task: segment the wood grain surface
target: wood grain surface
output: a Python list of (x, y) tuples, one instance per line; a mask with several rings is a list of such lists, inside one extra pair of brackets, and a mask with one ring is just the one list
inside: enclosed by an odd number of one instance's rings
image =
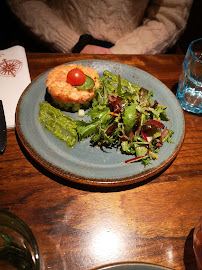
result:
[[(168, 168), (151, 179), (145, 180), (140, 183), (129, 186), (109, 188), (103, 187), (92, 187), (65, 181), (44, 169), (32, 159), (23, 147), (14, 129), (8, 130), (7, 146), (5, 152), (0, 158), (0, 208), (8, 210), (23, 219), (33, 231), (39, 247), (42, 270), (56, 270), (60, 269), (81, 270), (93, 269), (105, 264), (126, 261), (152, 263), (178, 270), (184, 269), (197, 270), (192, 245), (193, 229), (202, 213), (202, 121), (201, 116), (184, 112), (186, 127), (186, 132), (184, 142), (178, 155)], [(32, 80), (47, 70), (63, 63), (84, 59), (101, 59), (121, 62), (145, 70), (160, 80), (175, 93), (184, 56), (180, 55), (94, 55), (64, 54), (49, 54), (29, 53), (27, 57)]]

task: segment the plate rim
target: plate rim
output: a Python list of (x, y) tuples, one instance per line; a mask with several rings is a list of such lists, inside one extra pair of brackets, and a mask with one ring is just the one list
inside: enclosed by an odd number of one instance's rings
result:
[[(21, 95), (18, 101), (16, 108), (15, 121), (17, 134), (22, 144), (34, 160), (47, 170), (54, 174), (67, 180), (81, 184), (97, 186), (106, 186), (110, 187), (119, 186), (124, 186), (140, 182), (154, 176), (160, 172), (170, 164), (175, 158), (179, 152), (183, 143), (185, 136), (185, 120), (183, 111), (177, 99), (172, 91), (161, 81), (155, 77), (151, 74), (137, 67), (132, 66), (121, 62), (115, 61), (96, 59), (87, 59), (83, 60), (80, 60), (68, 62), (63, 63), (56, 66), (45, 71), (37, 76), (25, 89)], [(182, 114), (183, 129), (181, 139), (180, 141), (172, 153), (166, 161), (159, 164), (158, 167), (147, 169), (147, 170), (134, 175), (127, 176), (122, 178), (115, 179), (107, 178), (92, 178), (79, 175), (72, 173), (57, 166), (45, 160), (31, 145), (27, 140), (24, 135), (20, 123), (21, 103), (23, 102), (23, 98), (26, 93), (35, 82), (46, 73), (50, 72), (54, 68), (61, 65), (68, 65), (68, 64), (85, 62), (87, 61), (106, 62), (115, 63), (127, 66), (138, 70), (141, 72), (145, 73), (162, 84), (171, 93), (178, 103), (180, 109)]]
[(91, 269), (92, 270), (104, 270), (117, 269), (113, 267), (126, 266), (137, 266), (137, 267), (141, 265), (142, 266), (147, 267), (148, 270), (151, 269), (155, 268), (154, 267), (158, 269), (159, 270), (172, 270), (172, 268), (170, 268), (160, 265), (147, 262), (146, 263), (144, 262), (125, 261), (121, 262), (117, 262), (105, 264)]

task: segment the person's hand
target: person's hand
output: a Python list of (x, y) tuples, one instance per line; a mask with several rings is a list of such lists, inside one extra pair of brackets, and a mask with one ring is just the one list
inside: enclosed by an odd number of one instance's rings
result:
[(112, 54), (112, 53), (109, 49), (94, 45), (86, 45), (81, 51), (80, 53), (83, 54)]

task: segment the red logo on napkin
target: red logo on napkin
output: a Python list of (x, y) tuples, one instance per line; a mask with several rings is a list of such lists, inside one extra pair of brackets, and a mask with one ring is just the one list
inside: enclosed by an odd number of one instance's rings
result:
[(1, 63), (0, 64), (0, 76), (15, 77), (17, 73), (21, 70), (23, 63), (21, 61), (14, 59), (16, 60), (11, 60), (3, 59)]

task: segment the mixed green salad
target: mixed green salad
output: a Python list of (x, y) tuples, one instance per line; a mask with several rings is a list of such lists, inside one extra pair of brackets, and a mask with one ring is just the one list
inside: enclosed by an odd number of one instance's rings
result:
[(95, 89), (95, 96), (92, 102), (92, 106), (85, 115), (89, 116), (90, 121), (76, 120), (68, 116), (58, 109), (45, 102), (40, 103), (39, 119), (52, 133), (60, 139), (67, 142), (68, 146), (73, 146), (76, 142), (84, 139), (90, 137), (90, 142), (92, 146), (99, 146), (100, 148), (109, 147), (113, 147), (120, 148), (121, 152), (132, 157), (124, 161), (128, 163), (141, 160), (144, 165), (149, 164), (152, 159), (158, 159), (157, 153), (165, 142), (171, 142), (171, 138), (174, 132), (166, 127), (163, 122), (169, 120), (166, 114), (166, 106), (158, 104), (158, 101), (152, 102), (153, 92), (132, 83), (106, 70), (103, 74), (103, 78), (99, 78), (100, 85), (99, 89)]

